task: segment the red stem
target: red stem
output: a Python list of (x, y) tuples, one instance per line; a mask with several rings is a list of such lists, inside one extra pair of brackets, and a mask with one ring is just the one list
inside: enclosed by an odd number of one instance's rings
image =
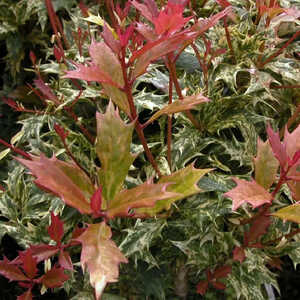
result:
[(10, 144), (6, 142), (2, 139), (0, 139), (0, 143), (7, 147), (8, 148), (9, 148), (14, 152), (21, 155), (22, 156), (27, 159), (32, 160), (32, 159), (30, 155), (31, 154), (29, 154), (22, 150), (18, 148), (13, 146)]
[(132, 82), (129, 81), (127, 73), (127, 69), (125, 59), (126, 55), (125, 51), (127, 50), (123, 47), (122, 52), (120, 59), (124, 81), (124, 92), (126, 93), (130, 109), (131, 114), (130, 118), (137, 121), (135, 121), (135, 128), (140, 140), (142, 144), (146, 155), (149, 161), (158, 175), (159, 176), (161, 176), (161, 173), (155, 160), (147, 144), (147, 142), (144, 135), (143, 128), (138, 119), (138, 117), (134, 103), (134, 101), (132, 93)]
[(228, 45), (228, 48), (229, 46), (231, 52), (232, 58), (235, 64), (236, 64), (236, 59), (234, 51), (232, 45), (231, 41), (230, 34), (228, 27), (227, 21), (227, 17), (225, 16), (223, 20), (225, 29), (226, 37)]
[(260, 63), (259, 68), (263, 68), (264, 66), (275, 58), (283, 52), (283, 50), (289, 46), (293, 40), (295, 40), (299, 35), (300, 37), (300, 31), (297, 31), (283, 46), (272, 55), (263, 62)]

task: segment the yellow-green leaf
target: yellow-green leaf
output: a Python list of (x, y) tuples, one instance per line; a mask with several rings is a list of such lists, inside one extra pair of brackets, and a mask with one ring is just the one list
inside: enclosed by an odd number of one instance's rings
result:
[(300, 223), (300, 204), (295, 204), (283, 208), (272, 214), (272, 215), (280, 218), (284, 220)]
[(104, 200), (102, 203), (102, 209), (106, 209), (109, 202), (113, 200), (116, 194), (121, 191), (124, 181), (129, 169), (135, 158), (135, 156), (130, 153), (130, 146), (134, 127), (134, 123), (127, 124), (123, 122), (119, 115), (118, 110), (114, 108), (114, 107), (111, 101), (108, 106), (105, 114), (97, 113), (97, 132), (96, 151), (101, 163), (101, 167), (99, 174), (100, 183), (103, 189), (102, 194)]
[(197, 187), (197, 182), (206, 174), (213, 169), (197, 169), (191, 164), (185, 168), (166, 176), (161, 177), (158, 183), (161, 184), (171, 183), (167, 188), (167, 192), (177, 193), (172, 197), (156, 202), (155, 206), (150, 208), (145, 208), (135, 210), (137, 214), (149, 216), (153, 216), (162, 211), (170, 209), (172, 203), (197, 193), (202, 192), (202, 190)]

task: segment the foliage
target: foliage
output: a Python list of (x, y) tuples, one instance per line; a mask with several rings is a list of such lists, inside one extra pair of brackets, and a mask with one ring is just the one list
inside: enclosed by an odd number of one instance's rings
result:
[[(12, 109), (21, 113), (21, 129), (10, 142), (0, 141), (7, 149), (1, 152), (1, 159), (8, 159), (10, 151), (17, 155), (9, 163), (10, 173), (1, 190), (0, 207), (0, 236), (11, 233), (24, 248), (14, 260), (0, 259), (0, 274), (19, 283), (25, 290), (17, 299), (33, 299), (37, 285), (44, 291), (48, 288), (64, 288), (72, 299), (141, 299), (149, 297), (156, 299), (189, 299), (199, 294), (208, 299), (215, 299), (222, 295), (229, 298), (266, 299), (265, 285), (277, 286), (275, 268), (279, 265), (280, 257), (287, 255), (298, 265), (299, 182), (300, 135), (299, 112), (299, 8), (285, 1), (201, 1), (170, 0), (166, 3), (150, 0), (125, 2), (107, 1), (103, 15), (93, 14), (82, 2), (77, 9), (70, 0), (65, 2), (70, 13), (70, 20), (64, 20), (61, 27), (55, 1), (46, 0), (44, 10), (38, 10), (41, 24), (47, 11), (54, 35), (53, 49), (45, 47), (49, 61), (42, 63), (31, 54), (35, 79), (30, 89), (37, 105), (21, 103), (11, 98), (3, 99)], [(27, 5), (25, 23), (34, 11), (31, 1), (22, 2), (18, 5)], [(38, 267), (44, 264), (44, 272)]]

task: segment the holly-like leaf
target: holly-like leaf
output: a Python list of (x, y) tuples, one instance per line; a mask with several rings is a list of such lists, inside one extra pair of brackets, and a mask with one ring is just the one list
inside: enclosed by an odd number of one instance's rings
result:
[(30, 279), (26, 276), (24, 274), (18, 267), (12, 264), (5, 258), (2, 260), (0, 262), (0, 274), (4, 276), (8, 279), (12, 281), (29, 281)]
[(295, 204), (283, 208), (272, 214), (272, 215), (280, 218), (286, 221), (290, 221), (295, 222), (300, 224), (300, 204)]
[(171, 183), (167, 188), (167, 192), (177, 193), (174, 196), (157, 202), (154, 207), (138, 209), (136, 211), (136, 215), (154, 216), (155, 215), (163, 210), (169, 210), (172, 204), (177, 201), (203, 191), (197, 187), (197, 182), (206, 174), (213, 169), (195, 169), (192, 164), (185, 168), (171, 174), (167, 176), (164, 176), (159, 179), (158, 184), (162, 184)]
[(54, 240), (59, 245), (64, 234), (64, 230), (63, 225), (64, 223), (60, 220), (59, 216), (55, 216), (53, 212), (51, 212), (51, 224), (48, 228), (48, 233), (51, 239)]
[(288, 161), (288, 156), (286, 150), (286, 143), (281, 143), (280, 139), (279, 134), (278, 132), (274, 132), (270, 125), (268, 125), (267, 130), (268, 135), (268, 139), (270, 143), (272, 150), (275, 156), (279, 162), (281, 167), (284, 168), (286, 164)]
[(19, 256), (21, 261), (22, 261), (22, 267), (26, 274), (30, 279), (32, 279), (36, 276), (38, 271), (37, 266), (37, 259), (34, 257), (32, 252), (30, 248), (29, 248), (25, 251), (19, 252)]
[(21, 295), (17, 297), (17, 300), (30, 300), (34, 299), (32, 297), (31, 289), (28, 289), (26, 292)]
[(104, 222), (96, 224), (91, 224), (81, 236), (75, 239), (81, 243), (82, 243), (81, 264), (83, 269), (87, 266), (90, 276), (91, 285), (95, 288), (96, 300), (99, 300), (104, 289), (107, 283), (111, 282), (115, 282), (118, 280), (119, 272), (119, 264), (122, 262), (127, 264), (127, 260), (115, 244), (111, 239), (112, 234), (110, 229)]
[(24, 165), (29, 168), (33, 175), (36, 177), (35, 183), (39, 186), (55, 195), (59, 196), (65, 203), (75, 208), (82, 213), (90, 214), (91, 210), (89, 200), (94, 192), (94, 187), (90, 180), (84, 172), (74, 164), (61, 161), (54, 157), (49, 159), (42, 154), (39, 156), (32, 156), (32, 160), (28, 160), (17, 158), (16, 159)]
[(61, 287), (65, 281), (69, 279), (69, 276), (64, 273), (64, 269), (63, 268), (53, 267), (53, 268), (46, 273), (46, 274), (41, 277), (41, 282), (48, 288), (50, 288)]
[(255, 178), (256, 182), (266, 189), (270, 188), (276, 179), (276, 177), (279, 165), (278, 161), (274, 156), (272, 149), (269, 142), (268, 141), (264, 142), (259, 138), (258, 137), (257, 146), (257, 154), (255, 158), (254, 157)]
[(254, 208), (258, 207), (266, 203), (270, 203), (272, 200), (272, 195), (261, 186), (254, 180), (248, 181), (241, 179), (233, 178), (234, 182), (238, 185), (236, 187), (224, 194), (224, 196), (232, 199), (233, 203), (232, 210), (235, 210), (243, 204), (247, 203), (251, 204)]
[(134, 123), (125, 124), (120, 117), (117, 109), (115, 110), (111, 101), (108, 106), (105, 114), (97, 113), (97, 134), (96, 151), (101, 163), (101, 168), (99, 172), (99, 176), (102, 189), (102, 195), (103, 199), (102, 204), (102, 210), (107, 208), (109, 201), (113, 200), (115, 196), (122, 188), (123, 183), (127, 175), (129, 169), (135, 158), (135, 156), (130, 153), (130, 146), (134, 127)]
[(240, 262), (241, 264), (245, 259), (246, 257), (244, 248), (240, 247), (235, 247), (233, 251), (233, 259)]
[(37, 264), (38, 263), (47, 259), (53, 256), (59, 252), (59, 248), (56, 246), (44, 244), (40, 244), (38, 245), (31, 245), (30, 247), (33, 257), (37, 260)]
[[(109, 202), (107, 209), (107, 217), (112, 218), (118, 216), (128, 216), (131, 209), (138, 208), (152, 207), (157, 203), (164, 200), (173, 199), (180, 196), (180, 194), (173, 192), (167, 190), (167, 186), (171, 183), (159, 183), (155, 184), (150, 182), (147, 182), (138, 186), (128, 190), (126, 189), (117, 194), (113, 200)], [(135, 210), (137, 218), (139, 216), (140, 212), (139, 209)]]
[(203, 96), (202, 97), (202, 93), (197, 95), (190, 96), (183, 98), (185, 99), (174, 101), (173, 103), (169, 104), (160, 110), (155, 113), (147, 122), (147, 123), (151, 123), (152, 122), (159, 117), (164, 114), (172, 114), (192, 109), (197, 105), (206, 102), (210, 101), (209, 99)]
[(255, 242), (258, 238), (266, 233), (268, 228), (271, 224), (271, 220), (269, 216), (262, 215), (257, 218), (251, 223), (250, 232), (245, 235), (246, 243), (247, 244), (251, 242)]

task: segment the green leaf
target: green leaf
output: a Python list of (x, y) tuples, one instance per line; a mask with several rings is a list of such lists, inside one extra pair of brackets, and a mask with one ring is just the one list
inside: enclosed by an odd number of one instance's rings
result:
[(130, 153), (130, 146), (134, 127), (134, 123), (125, 124), (120, 117), (117, 109), (115, 110), (111, 101), (108, 106), (105, 114), (97, 113), (96, 117), (97, 119), (97, 134), (96, 151), (101, 163), (101, 168), (99, 172), (100, 183), (103, 189), (101, 194), (104, 198), (102, 209), (106, 209), (109, 204), (114, 198), (117, 193), (121, 191), (125, 179), (129, 169), (135, 158), (135, 156)]
[(87, 267), (90, 274), (90, 280), (91, 284), (95, 289), (96, 299), (99, 300), (104, 289), (107, 283), (111, 282), (115, 282), (118, 280), (119, 272), (119, 264), (122, 262), (127, 263), (125, 256), (121, 253), (119, 249), (111, 239), (112, 234), (110, 228), (104, 222), (96, 224), (91, 224), (82, 235), (76, 239), (78, 241), (82, 244), (81, 263), (83, 270)]
[(298, 223), (300, 223), (300, 206), (299, 204), (295, 204), (283, 208), (272, 214), (274, 216), (281, 218), (281, 219)]
[(194, 108), (194, 106), (204, 102), (208, 102), (210, 100), (200, 94), (197, 95), (190, 96), (183, 98), (185, 99), (175, 101), (172, 103), (166, 106), (160, 110), (155, 113), (147, 122), (151, 123), (152, 122), (159, 117), (164, 114), (171, 114), (180, 112), (192, 109)]
[[(160, 202), (167, 199), (172, 199), (176, 197), (180, 197), (180, 194), (171, 191), (167, 191), (167, 186), (171, 183), (159, 183), (155, 184), (150, 182), (146, 182), (134, 188), (128, 190), (126, 189), (117, 194), (113, 200), (108, 203), (107, 211), (107, 215), (110, 219), (116, 216), (128, 216), (130, 212), (130, 209), (138, 208), (151, 207), (158, 201)], [(137, 218), (139, 215), (139, 210), (135, 210)]]
[(257, 148), (257, 155), (254, 159), (255, 173), (255, 178), (256, 182), (266, 189), (270, 188), (270, 187), (276, 179), (276, 177), (279, 165), (278, 161), (275, 157), (274, 155), (271, 147), (269, 141), (264, 142), (260, 139), (258, 137)]
[(200, 192), (202, 192), (202, 190), (198, 188), (197, 183), (203, 176), (213, 169), (197, 169), (191, 164), (185, 168), (178, 171), (167, 176), (162, 176), (158, 182), (160, 184), (172, 183), (167, 188), (167, 192), (177, 193), (173, 197), (163, 200), (157, 202), (154, 207), (136, 210), (136, 213), (148, 216), (154, 216), (163, 210), (169, 210), (172, 204), (177, 201)]
[(76, 208), (79, 212), (88, 214), (91, 213), (89, 200), (94, 192), (94, 187), (85, 173), (74, 164), (61, 161), (54, 157), (49, 159), (42, 154), (40, 157), (36, 156), (32, 156), (32, 160), (28, 160), (17, 158), (16, 159), (24, 165), (29, 168), (33, 175), (38, 178), (34, 181), (38, 186), (43, 188), (55, 195), (59, 196), (66, 204)]

